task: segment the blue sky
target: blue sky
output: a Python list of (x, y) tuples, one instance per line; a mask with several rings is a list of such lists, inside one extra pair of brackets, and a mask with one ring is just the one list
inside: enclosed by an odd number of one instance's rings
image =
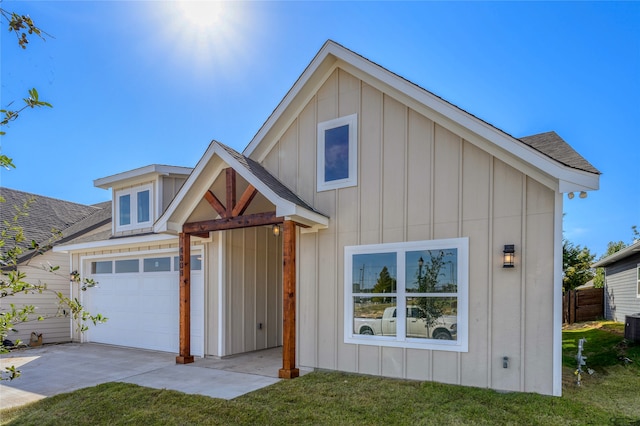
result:
[(93, 180), (149, 164), (194, 166), (213, 138), (242, 151), (327, 39), (331, 39), (423, 87), (514, 136), (519, 137), (554, 130), (603, 173), (599, 190), (582, 199), (565, 200), (564, 237), (601, 255), (609, 241), (631, 242), (631, 225), (640, 225), (640, 2), (258, 2), (216, 3), (217, 7), (195, 11), (178, 3), (147, 1), (4, 1), (0, 3), (3, 8), (31, 15), (36, 24), (53, 36), (43, 42), (33, 37), (27, 51), (20, 50), (3, 20), (1, 29), (1, 102), (3, 108), (35, 86), (43, 99), (55, 105), (53, 109), (28, 111), (8, 128), (2, 140), (2, 152), (14, 159), (18, 169), (0, 172), (2, 186), (90, 205), (110, 198), (109, 192), (93, 187)]

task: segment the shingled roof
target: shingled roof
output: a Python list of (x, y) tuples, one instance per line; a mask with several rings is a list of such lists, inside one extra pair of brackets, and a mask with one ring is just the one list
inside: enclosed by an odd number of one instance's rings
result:
[[(17, 225), (22, 227), (25, 239), (19, 246), (23, 248), (30, 247), (32, 239), (42, 246), (59, 244), (77, 237), (106, 223), (111, 220), (111, 213), (110, 202), (91, 206), (57, 199), (2, 187), (0, 187), (0, 195), (5, 201), (0, 206), (0, 219), (5, 227), (4, 222), (13, 223), (13, 219), (19, 211), (24, 213), (18, 220)], [(27, 250), (17, 261), (22, 262), (34, 253)], [(2, 247), (3, 252), (12, 245)]]
[(257, 162), (243, 155), (231, 148), (219, 142), (214, 141), (220, 146), (240, 163), (244, 167), (267, 186), (281, 198), (311, 211), (324, 215), (324, 214), (316, 210), (298, 196), (275, 177), (268, 172), (264, 167)]
[(561, 163), (567, 166), (575, 169), (597, 174), (602, 174), (558, 135), (553, 131), (520, 138), (519, 140), (536, 150)]

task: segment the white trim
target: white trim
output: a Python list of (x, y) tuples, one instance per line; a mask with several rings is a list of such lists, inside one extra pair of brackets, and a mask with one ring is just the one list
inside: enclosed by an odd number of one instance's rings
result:
[(557, 396), (562, 396), (562, 260), (563, 256), (562, 241), (563, 198), (562, 193), (556, 192), (555, 197), (554, 209), (555, 213), (554, 222), (554, 251), (553, 274), (553, 332), (552, 355), (552, 395)]
[(599, 186), (599, 175), (578, 170), (564, 165), (521, 142), (515, 138), (440, 98), (361, 56), (329, 40), (324, 45), (243, 152), (245, 156), (250, 156), (296, 98), (303, 90), (312, 77), (322, 66), (325, 61), (330, 61), (334, 63), (338, 59), (358, 69), (384, 84), (406, 96), (412, 98), (446, 118), (466, 128), (545, 173), (557, 179), (564, 181), (564, 190), (568, 192), (582, 190), (596, 190)]
[(636, 252), (640, 252), (640, 240), (631, 245), (624, 248), (598, 261), (591, 265), (593, 267), (605, 267), (615, 262), (623, 259), (636, 253)]
[[(183, 214), (178, 218), (173, 218), (182, 202), (190, 202), (189, 213), (201, 199), (203, 195), (222, 170), (222, 166), (216, 167), (214, 173), (207, 173), (207, 180), (199, 183), (198, 189), (194, 189), (198, 180), (215, 155), (219, 157), (221, 161), (225, 163), (233, 169), (272, 203), (276, 206), (276, 215), (281, 216), (289, 216), (294, 220), (305, 225), (312, 226), (316, 229), (328, 227), (329, 221), (327, 217), (282, 198), (242, 165), (224, 148), (218, 142), (213, 141), (194, 170), (173, 200), (165, 212), (154, 225), (154, 232), (179, 232), (188, 215)], [(197, 191), (191, 199), (186, 198), (190, 191)]]
[[(117, 190), (114, 194), (114, 210), (113, 219), (115, 232), (123, 232), (152, 227), (155, 220), (156, 205), (155, 204), (155, 192), (153, 182), (148, 184), (137, 186), (130, 188)], [(147, 191), (149, 195), (148, 206), (148, 220), (139, 223), (138, 212), (138, 195)], [(124, 225), (121, 224), (120, 198), (129, 196), (129, 223)]]
[(94, 180), (94, 186), (100, 188), (107, 189), (112, 187), (114, 183), (115, 183), (131, 179), (145, 177), (148, 175), (167, 175), (171, 174), (184, 175), (189, 175), (193, 169), (188, 167), (170, 166), (154, 164), (120, 173), (106, 177), (97, 179)]
[(218, 353), (216, 355), (221, 357), (225, 355), (226, 348), (225, 343), (226, 309), (225, 311), (226, 304), (225, 271), (225, 253), (226, 231), (216, 232), (218, 236), (218, 258), (217, 273), (218, 283), (218, 328), (217, 333), (218, 345), (217, 349)]
[[(352, 344), (435, 350), (459, 352), (468, 352), (469, 308), (469, 241), (468, 237), (392, 243), (387, 243), (344, 247), (344, 343)], [(456, 294), (458, 311), (457, 316), (457, 337), (455, 341), (424, 339), (405, 337), (406, 325), (402, 320), (397, 322), (397, 332), (395, 337), (363, 335), (355, 334), (353, 328), (354, 318), (353, 297), (352, 272), (353, 266), (352, 262), (354, 254), (367, 254), (395, 252), (397, 257), (396, 273), (398, 292), (396, 296), (397, 301), (396, 310), (401, 313), (406, 312), (406, 294), (400, 284), (405, 282), (405, 252), (419, 250), (437, 250), (446, 248), (457, 248), (457, 268), (458, 286)], [(442, 292), (442, 296), (450, 295)]]
[[(160, 254), (171, 254), (171, 271), (164, 271), (160, 273), (180, 273), (174, 267), (174, 257), (179, 255), (178, 248), (162, 248), (164, 249), (139, 250), (130, 252), (87, 255), (79, 256), (79, 269), (81, 272), (81, 276), (89, 276), (96, 277), (97, 285), (99, 288), (99, 278), (101, 274), (85, 274), (85, 264), (94, 259), (103, 259), (108, 258), (113, 259), (114, 262), (123, 258), (136, 257), (140, 262), (140, 271), (131, 274), (145, 274), (142, 269), (143, 265), (142, 259)], [(199, 272), (201, 275), (203, 290), (207, 287), (206, 277), (207, 263), (204, 257), (205, 253), (205, 249), (204, 245), (191, 245), (191, 255), (199, 253), (203, 258)], [(196, 356), (205, 356), (207, 351), (206, 345), (207, 333), (205, 296), (201, 301), (202, 315), (202, 347), (202, 354), (196, 354)], [(84, 298), (86, 292), (80, 291), (80, 299), (83, 306), (87, 304)], [(82, 344), (87, 341), (87, 333), (80, 333), (80, 340)], [(153, 274), (157, 272), (147, 272), (147, 274)], [(111, 275), (117, 275), (114, 270)], [(175, 303), (179, 303), (178, 298)], [(73, 329), (73, 321), (71, 326)], [(192, 299), (192, 306), (194, 302)]]
[[(357, 148), (358, 142), (357, 121), (357, 114), (337, 118), (323, 122), (317, 124), (317, 192), (348, 187), (357, 186), (357, 178), (358, 174), (357, 165)], [(325, 143), (326, 131), (348, 125), (348, 178), (330, 181), (326, 181), (325, 172), (325, 152)]]
[(82, 243), (56, 246), (53, 247), (53, 252), (74, 252), (93, 249), (113, 249), (118, 247), (135, 246), (143, 244), (160, 242), (173, 241), (177, 242), (177, 237), (173, 235), (161, 234), (153, 234), (149, 235), (126, 237)]
[(637, 293), (636, 297), (639, 298), (640, 298), (640, 264), (638, 264), (636, 268), (636, 293)]

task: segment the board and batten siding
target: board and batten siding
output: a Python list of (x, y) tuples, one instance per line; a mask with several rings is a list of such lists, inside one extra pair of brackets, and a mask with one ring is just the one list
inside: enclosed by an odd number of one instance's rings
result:
[[(43, 343), (59, 343), (71, 341), (71, 331), (69, 317), (59, 316), (57, 291), (69, 298), (70, 293), (69, 268), (69, 258), (67, 254), (48, 251), (20, 265), (18, 269), (26, 274), (26, 281), (33, 284), (46, 284), (46, 290), (41, 293), (18, 294), (2, 299), (3, 305), (13, 304), (17, 307), (32, 305), (36, 307), (35, 313), (29, 316), (32, 320), (13, 326), (19, 332), (9, 332), (7, 338), (14, 342), (18, 340), (25, 344), (29, 344), (32, 332), (42, 335)], [(60, 268), (54, 272), (49, 272), (49, 266), (57, 266)], [(46, 317), (44, 321), (37, 321), (38, 316)]]
[[(224, 254), (224, 275), (222, 279), (226, 308), (224, 329), (225, 343), (222, 355), (230, 355), (275, 347), (282, 345), (282, 236), (274, 236), (270, 227), (254, 227), (229, 231), (224, 231), (225, 237), (216, 234), (216, 238), (223, 238)], [(216, 316), (217, 306), (210, 304), (208, 309), (212, 316)], [(214, 282), (212, 288), (216, 288), (219, 284), (216, 277), (211, 277)], [(217, 332), (209, 335), (217, 339)], [(210, 325), (218, 321), (209, 321)]]
[(640, 313), (640, 300), (637, 293), (637, 269), (640, 264), (640, 253), (617, 262), (606, 267), (605, 290), (605, 318), (620, 322), (624, 322), (626, 316)]
[[(472, 143), (450, 130), (452, 123), (439, 124), (437, 114), (429, 115), (338, 67), (326, 80), (286, 128), (276, 135), (269, 152), (257, 154), (266, 168), (318, 210), (329, 216), (329, 227), (316, 233), (299, 232), (297, 279), (298, 313), (298, 361), (300, 366), (527, 392), (552, 393), (553, 303), (554, 191), (531, 177), (512, 166), (519, 161), (504, 162), (479, 147), (487, 143), (479, 138)], [(469, 351), (464, 353), (344, 344), (344, 246), (448, 238), (469, 237)], [(321, 192), (316, 192), (316, 135), (318, 123), (354, 113), (358, 115), (358, 186)], [(502, 269), (502, 252), (504, 244), (516, 244), (516, 268)], [(502, 368), (503, 356), (509, 357), (509, 368)]]

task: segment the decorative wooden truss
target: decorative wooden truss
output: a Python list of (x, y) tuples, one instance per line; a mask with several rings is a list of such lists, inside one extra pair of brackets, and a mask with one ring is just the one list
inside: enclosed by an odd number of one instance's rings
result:
[(236, 201), (236, 171), (230, 167), (225, 169), (226, 195), (224, 205), (210, 189), (205, 193), (204, 198), (220, 217), (216, 219), (197, 222), (185, 223), (179, 236), (180, 294), (180, 335), (179, 354), (175, 361), (181, 364), (192, 363), (195, 359), (190, 353), (190, 236), (208, 237), (208, 232), (277, 224), (283, 224), (283, 364), (283, 368), (279, 370), (279, 378), (297, 378), (300, 372), (295, 366), (295, 355), (296, 281), (295, 251), (296, 245), (296, 223), (277, 216), (275, 211), (243, 215), (258, 192), (250, 183), (239, 199)]

